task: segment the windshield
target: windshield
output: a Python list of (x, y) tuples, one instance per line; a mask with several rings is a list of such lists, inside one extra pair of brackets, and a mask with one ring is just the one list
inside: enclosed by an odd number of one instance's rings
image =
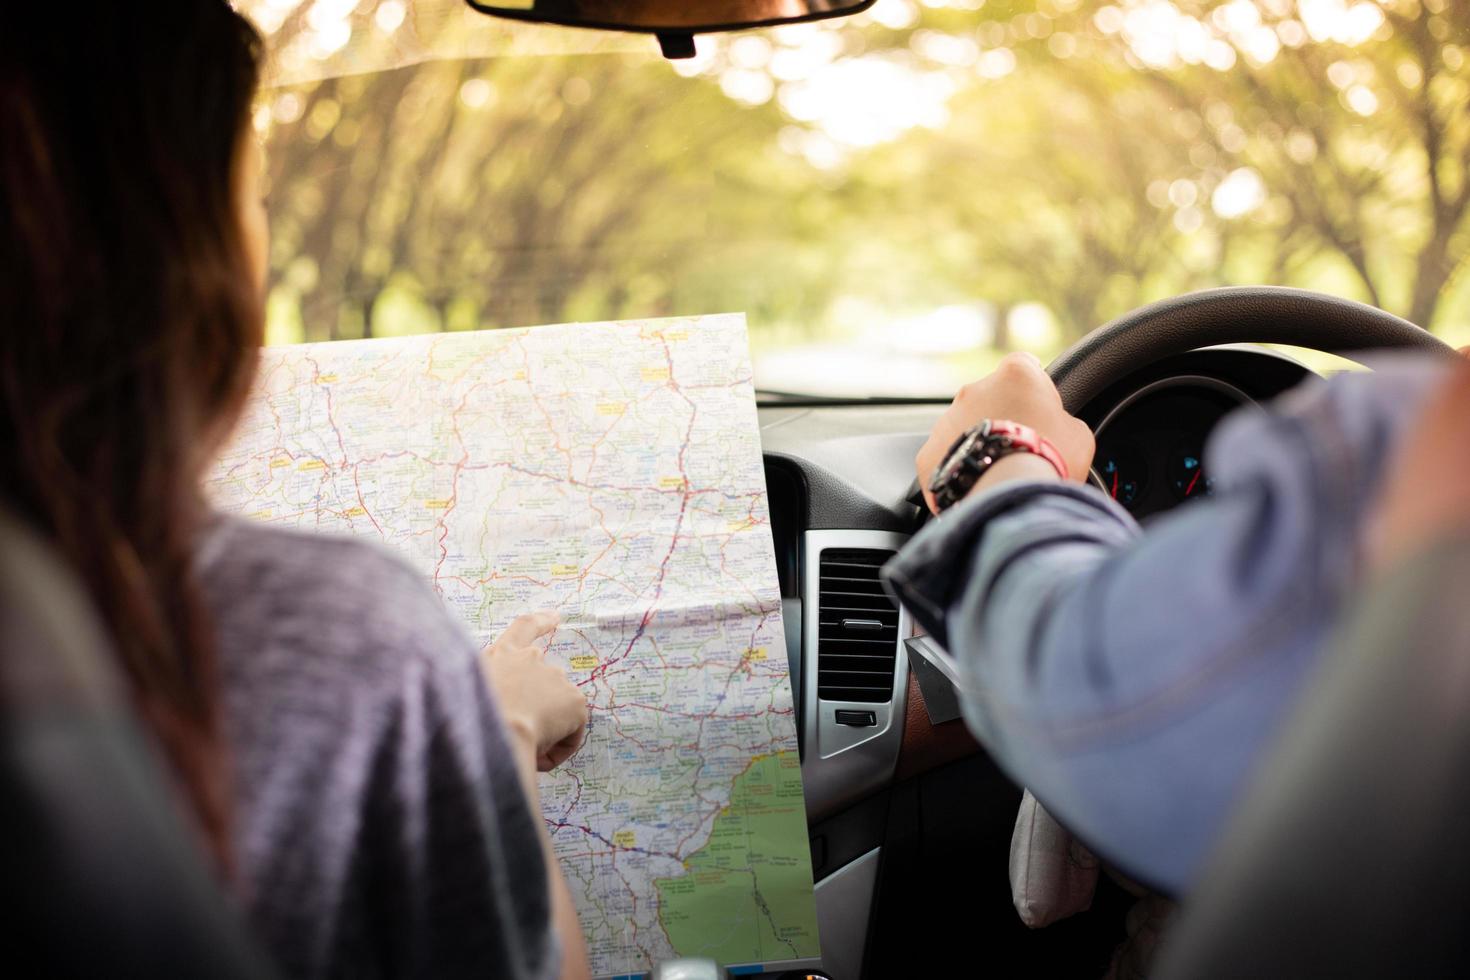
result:
[(1049, 357), (1092, 328), (1140, 304), (1193, 289), (1230, 284), (1291, 284), (1364, 300), (1428, 326), (1454, 344), (1470, 343), (1470, 111), (1470, 5), (1453, 0), (880, 0), (865, 14), (843, 20), (699, 39), (694, 61), (665, 62), (651, 39), (493, 21), (451, 0), (240, 0), (270, 41), (274, 62), (255, 122), (267, 145), (273, 239), (267, 337), (272, 343), (731, 311), (747, 313), (759, 388), (840, 396), (947, 395), (1013, 348)]

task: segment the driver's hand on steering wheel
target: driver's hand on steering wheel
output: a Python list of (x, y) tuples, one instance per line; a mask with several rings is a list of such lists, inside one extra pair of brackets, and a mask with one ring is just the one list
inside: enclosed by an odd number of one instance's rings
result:
[[(1095, 448), (1093, 433), (1085, 423), (1067, 413), (1055, 385), (1035, 356), (1019, 352), (1006, 355), (990, 375), (964, 386), (935, 425), (915, 460), (918, 480), (931, 511), (935, 511), (935, 502), (927, 487), (940, 464), (960, 435), (984, 419), (1007, 420), (1027, 425), (1054, 444), (1065, 461), (1072, 479), (1085, 483)], [(1002, 460), (991, 471), (1001, 476), (1002, 466), (1014, 458), (1022, 466), (1033, 461), (1049, 472), (1051, 467), (1039, 460), (1026, 460), (1019, 455)], [(990, 486), (994, 482), (983, 478), (977, 486)]]

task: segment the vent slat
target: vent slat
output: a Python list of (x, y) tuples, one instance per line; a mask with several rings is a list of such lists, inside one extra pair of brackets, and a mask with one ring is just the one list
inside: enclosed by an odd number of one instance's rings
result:
[(849, 687), (825, 688), (819, 689), (819, 697), (824, 700), (863, 703), (884, 703), (891, 700), (891, 692), (886, 690), (881, 691), (871, 688)]
[(883, 703), (891, 701), (898, 639), (898, 612), (879, 580), (879, 571), (894, 552), (874, 549), (827, 549), (819, 556), (818, 579), (818, 648), (817, 652), (818, 694), (820, 699), (864, 703)]
[(884, 590), (881, 582), (872, 577), (855, 577), (832, 575), (819, 575), (823, 585), (828, 584), (835, 588), (850, 588), (866, 592), (876, 591), (881, 594)]
[(836, 656), (878, 656), (892, 658), (894, 645), (890, 642), (882, 641), (858, 641), (841, 638), (818, 638), (826, 654)]
[(880, 583), (876, 582), (869, 583), (871, 587), (865, 587), (860, 583), (844, 582), (846, 581), (834, 582), (823, 579), (820, 584), (823, 593), (854, 595), (886, 599), (887, 596)]
[(891, 618), (893, 624), (896, 628), (897, 612), (889, 608), (866, 607), (843, 605), (830, 605), (823, 602), (818, 613), (850, 613), (854, 615), (843, 618), (856, 618), (860, 619), (876, 617), (887, 619)]

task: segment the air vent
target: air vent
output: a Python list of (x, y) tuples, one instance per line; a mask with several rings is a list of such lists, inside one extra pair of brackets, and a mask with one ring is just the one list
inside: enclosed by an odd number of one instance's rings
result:
[(869, 549), (826, 549), (820, 553), (819, 619), (817, 660), (818, 676), (818, 695), (822, 700), (871, 703), (886, 703), (892, 700), (898, 633), (898, 610), (886, 594), (879, 579), (879, 568), (894, 555), (894, 551)]

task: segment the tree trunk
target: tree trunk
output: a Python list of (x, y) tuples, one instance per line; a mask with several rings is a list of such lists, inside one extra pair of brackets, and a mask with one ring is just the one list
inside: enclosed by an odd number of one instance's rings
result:
[(1416, 275), (1407, 317), (1410, 321), (1427, 330), (1432, 328), (1443, 290), (1453, 271), (1453, 264), (1449, 258), (1449, 233), (1443, 226), (1428, 243), (1418, 258)]
[(1011, 310), (1011, 304), (997, 304), (994, 313), (992, 340), (992, 346), (1003, 353), (1011, 352), (1013, 343), (1010, 330), (1009, 317)]

